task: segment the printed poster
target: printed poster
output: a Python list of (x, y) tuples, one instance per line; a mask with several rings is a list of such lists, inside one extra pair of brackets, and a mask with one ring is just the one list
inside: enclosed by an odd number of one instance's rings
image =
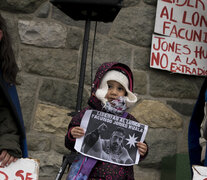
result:
[(81, 122), (81, 126), (85, 131), (85, 136), (81, 138), (76, 139), (75, 149), (82, 154), (96, 159), (120, 165), (129, 166), (136, 164), (138, 164), (140, 156), (137, 148), (136, 143), (140, 141), (143, 142), (145, 138), (148, 128), (148, 126), (128, 119), (111, 114), (100, 111), (92, 110), (87, 110), (84, 115)]

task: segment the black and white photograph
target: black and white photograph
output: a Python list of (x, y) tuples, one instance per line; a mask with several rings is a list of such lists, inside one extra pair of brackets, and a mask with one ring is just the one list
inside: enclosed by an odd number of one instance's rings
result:
[(140, 141), (143, 142), (145, 138), (148, 128), (148, 126), (128, 119), (111, 114), (100, 111), (88, 110), (84, 115), (82, 119), (81, 126), (85, 131), (85, 136), (76, 140), (75, 149), (82, 154), (100, 160), (116, 164), (128, 166), (138, 164), (140, 155), (137, 148), (136, 143)]

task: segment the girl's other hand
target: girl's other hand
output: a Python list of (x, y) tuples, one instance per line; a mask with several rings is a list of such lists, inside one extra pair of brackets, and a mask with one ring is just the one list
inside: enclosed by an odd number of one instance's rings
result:
[(73, 128), (72, 127), (71, 134), (73, 137), (74, 138), (79, 138), (83, 136), (84, 136), (85, 133), (83, 128), (82, 128), (78, 126)]
[(137, 145), (140, 155), (143, 156), (146, 154), (147, 150), (147, 145), (146, 144), (142, 142), (138, 142)]

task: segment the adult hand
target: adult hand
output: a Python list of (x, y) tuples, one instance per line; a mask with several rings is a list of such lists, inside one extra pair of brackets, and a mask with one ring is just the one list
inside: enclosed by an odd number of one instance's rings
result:
[(0, 155), (0, 164), (1, 162), (0, 166), (3, 167), (10, 165), (12, 162), (15, 162), (19, 159), (17, 158), (16, 158), (10, 155), (7, 151), (8, 150), (3, 150)]

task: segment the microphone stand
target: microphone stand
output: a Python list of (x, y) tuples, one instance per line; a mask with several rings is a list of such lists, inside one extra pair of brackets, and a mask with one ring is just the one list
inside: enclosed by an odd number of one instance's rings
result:
[[(91, 22), (90, 20), (86, 20), (85, 25), (85, 29), (83, 43), (82, 56), (80, 72), (79, 83), (77, 97), (76, 111), (74, 112), (68, 113), (69, 116), (73, 116), (77, 113), (80, 112), (82, 103), (83, 92), (84, 86), (85, 73), (86, 65), (87, 55), (89, 39), (90, 31), (90, 26)], [(68, 164), (70, 168), (70, 166), (72, 163), (76, 155), (76, 153), (72, 152), (69, 154), (64, 155), (62, 164), (59, 170), (59, 171), (58, 175), (57, 175), (55, 180), (61, 180), (62, 177), (67, 166)]]

